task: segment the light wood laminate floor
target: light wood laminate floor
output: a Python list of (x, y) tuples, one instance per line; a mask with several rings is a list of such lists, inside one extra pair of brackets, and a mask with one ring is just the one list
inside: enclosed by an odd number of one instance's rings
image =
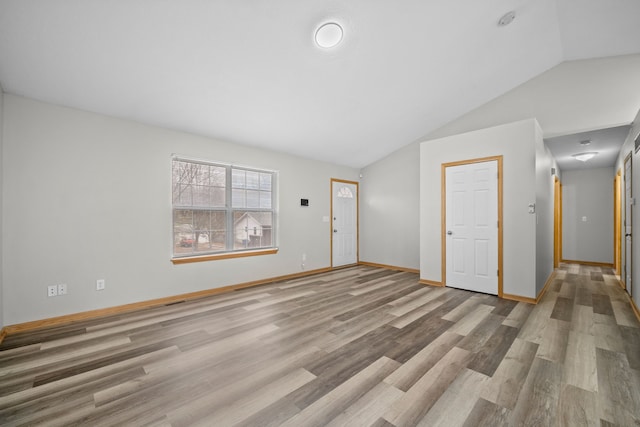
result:
[(0, 347), (0, 425), (177, 426), (450, 426), (628, 426), (640, 424), (640, 329), (627, 297), (610, 269), (563, 264), (541, 302), (535, 306), (459, 290), (419, 285), (416, 274), (365, 267), (356, 267), (97, 320), (7, 337)]

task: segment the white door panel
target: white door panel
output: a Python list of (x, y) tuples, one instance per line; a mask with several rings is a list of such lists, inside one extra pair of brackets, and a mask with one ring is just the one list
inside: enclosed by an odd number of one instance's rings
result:
[(493, 294), (498, 294), (498, 196), (497, 161), (488, 161), (447, 167), (445, 173), (446, 216), (445, 220), (446, 228), (446, 281), (445, 285), (475, 291)]
[(353, 183), (349, 183), (332, 181), (332, 266), (336, 267), (353, 264), (357, 263), (357, 185)]

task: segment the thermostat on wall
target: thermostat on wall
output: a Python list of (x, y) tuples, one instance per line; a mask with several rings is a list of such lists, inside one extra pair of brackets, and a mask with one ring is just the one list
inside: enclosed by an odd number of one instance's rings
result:
[(309, 200), (307, 199), (301, 199), (300, 201), (300, 205), (306, 207), (310, 206), (309, 205)]

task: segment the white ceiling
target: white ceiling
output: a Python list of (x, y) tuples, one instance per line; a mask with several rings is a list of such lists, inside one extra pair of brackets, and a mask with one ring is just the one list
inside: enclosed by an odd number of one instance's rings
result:
[[(631, 126), (619, 126), (611, 128), (556, 137), (545, 139), (545, 142), (555, 159), (561, 171), (607, 167), (614, 167), (620, 151), (629, 133)], [(583, 153), (586, 152), (594, 152), (598, 153), (595, 157), (585, 162), (579, 161), (572, 157), (575, 154)], [(590, 141), (589, 145), (580, 145), (584, 141)]]
[[(319, 1), (277, 0), (232, 1), (194, 0), (0, 0), (0, 82), (6, 92), (67, 106), (360, 168), (415, 140), (566, 60), (618, 55), (640, 52), (639, 0), (407, 0), (401, 3), (381, 0)], [(317, 48), (313, 40), (314, 30), (327, 21), (339, 22), (346, 30), (342, 44), (331, 50)], [(498, 27), (497, 20), (510, 9), (516, 12), (516, 20), (508, 27)]]

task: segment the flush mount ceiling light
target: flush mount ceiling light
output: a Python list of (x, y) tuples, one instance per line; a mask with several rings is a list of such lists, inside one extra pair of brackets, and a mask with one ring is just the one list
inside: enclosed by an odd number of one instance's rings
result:
[(324, 24), (318, 28), (315, 34), (315, 40), (318, 45), (323, 48), (331, 48), (337, 46), (343, 38), (343, 29), (339, 24), (332, 22)]
[(579, 142), (579, 144), (582, 146), (587, 146), (591, 144), (591, 140), (584, 140)]
[(572, 155), (573, 158), (580, 161), (585, 162), (591, 159), (596, 156), (599, 152), (583, 152), (585, 153), (580, 153)]
[(510, 11), (505, 14), (500, 18), (498, 22), (498, 26), (502, 26), (501, 27), (509, 25), (515, 18), (516, 14), (515, 15), (515, 11)]

